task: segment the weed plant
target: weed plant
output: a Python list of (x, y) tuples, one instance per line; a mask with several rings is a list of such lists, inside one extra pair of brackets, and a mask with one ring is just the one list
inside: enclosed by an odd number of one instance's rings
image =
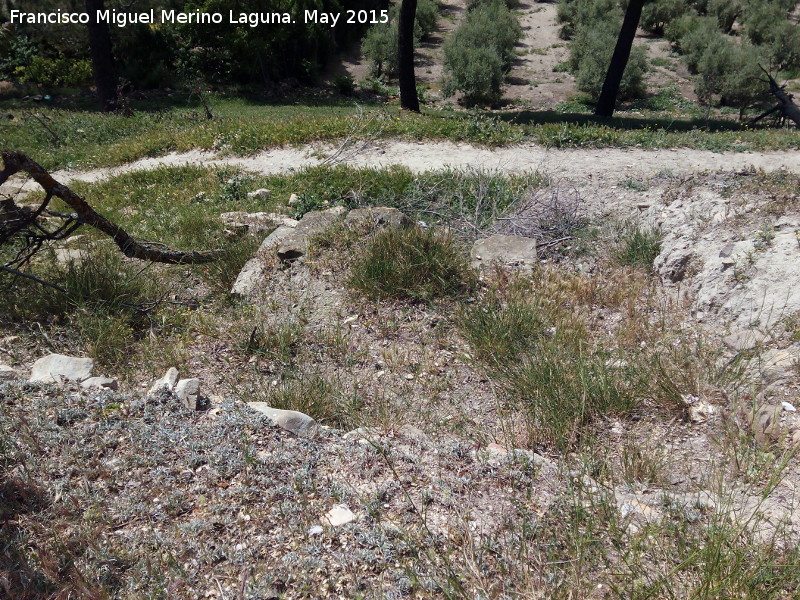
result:
[(657, 229), (649, 229), (637, 224), (633, 224), (626, 227), (621, 236), (619, 246), (614, 255), (615, 260), (622, 265), (638, 267), (651, 271), (655, 260), (660, 252), (662, 235)]
[(348, 286), (370, 298), (404, 300), (415, 302), (428, 302), (437, 298), (462, 296), (475, 286), (475, 276), (468, 263), (464, 252), (450, 235), (437, 233), (431, 229), (413, 228), (408, 229), (390, 228), (377, 233), (353, 264)]

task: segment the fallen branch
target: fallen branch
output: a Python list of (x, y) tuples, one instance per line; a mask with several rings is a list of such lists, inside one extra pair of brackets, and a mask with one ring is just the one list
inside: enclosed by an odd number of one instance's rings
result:
[(779, 86), (776, 80), (762, 67), (761, 68), (767, 76), (770, 87), (770, 93), (778, 100), (778, 104), (765, 112), (749, 121), (749, 126), (772, 114), (778, 112), (780, 116), (779, 120), (782, 124), (787, 118), (791, 120), (800, 128), (800, 106), (794, 103), (793, 99), (793, 95), (785, 91), (785, 86)]
[[(137, 241), (119, 226), (94, 210), (85, 199), (66, 186), (55, 180), (44, 168), (22, 153), (7, 151), (0, 151), (4, 167), (0, 174), (0, 187), (11, 177), (20, 172), (26, 172), (46, 193), (47, 201), (34, 212), (18, 206), (11, 198), (0, 200), (0, 246), (16, 234), (26, 235), (43, 241), (57, 239), (66, 231), (72, 232), (76, 227), (84, 224), (95, 228), (109, 236), (127, 257), (154, 262), (172, 264), (193, 264), (211, 262), (218, 256), (219, 251), (179, 251), (168, 249), (160, 249)], [(66, 224), (55, 231), (47, 231), (36, 222), (38, 217), (45, 209), (46, 205), (53, 196), (61, 199), (75, 211), (75, 215), (69, 215)], [(37, 229), (38, 233), (30, 230)]]

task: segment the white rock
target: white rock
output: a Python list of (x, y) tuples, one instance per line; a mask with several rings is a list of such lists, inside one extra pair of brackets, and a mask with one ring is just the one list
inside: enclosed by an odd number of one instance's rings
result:
[(251, 408), (268, 416), (276, 426), (302, 437), (310, 437), (317, 434), (319, 430), (319, 426), (315, 420), (309, 416), (299, 411), (287, 410), (273, 408), (264, 402), (248, 402), (247, 405)]
[(85, 380), (80, 384), (83, 389), (99, 388), (97, 389), (110, 389), (116, 391), (118, 388), (118, 383), (116, 379), (105, 377), (91, 377)]
[(261, 255), (275, 248), (281, 243), (282, 239), (290, 235), (295, 231), (294, 227), (281, 226), (276, 229), (268, 236), (264, 240), (259, 248), (257, 255), (246, 262), (239, 274), (231, 290), (232, 295), (244, 297), (251, 295), (256, 289), (258, 285), (263, 279), (265, 273), (264, 268), (264, 262)]
[(166, 388), (170, 391), (173, 391), (178, 381), (179, 375), (177, 368), (171, 367), (163, 377), (155, 382), (149, 390), (147, 395), (150, 396), (159, 392), (162, 388)]
[(177, 397), (186, 407), (196, 411), (200, 406), (199, 400), (200, 398), (200, 379), (197, 378), (181, 379), (176, 385), (174, 390)]
[(351, 512), (349, 508), (345, 505), (337, 504), (332, 507), (330, 511), (325, 514), (324, 518), (329, 522), (331, 526), (336, 527), (349, 523), (355, 520), (355, 514)]
[(30, 382), (59, 382), (61, 379), (80, 382), (92, 376), (94, 365), (94, 361), (90, 358), (80, 358), (57, 354), (51, 354), (36, 361), (32, 367)]
[(687, 413), (690, 421), (694, 423), (701, 423), (716, 415), (717, 411), (713, 405), (704, 401), (700, 401), (695, 405), (687, 407)]
[(17, 379), (19, 377), (17, 372), (12, 367), (5, 365), (0, 365), (0, 381)]
[(398, 429), (398, 433), (404, 436), (421, 444), (426, 444), (430, 442), (429, 436), (422, 430), (409, 424), (404, 424)]
[(767, 384), (789, 377), (793, 374), (800, 360), (800, 350), (796, 347), (791, 347), (787, 349), (775, 349), (767, 351), (762, 355), (760, 368), (763, 381)]
[(760, 331), (751, 329), (735, 331), (723, 339), (723, 342), (732, 349), (738, 351), (750, 350), (755, 348), (762, 344), (766, 339), (767, 335)]
[(252, 191), (247, 194), (248, 199), (263, 200), (267, 200), (270, 198), (271, 194), (270, 190), (263, 188), (262, 188)]
[(300, 203), (300, 199), (298, 195), (294, 193), (292, 193), (289, 198), (288, 203), (289, 206), (293, 206), (299, 203)]
[(342, 438), (349, 441), (366, 439), (369, 440), (375, 438), (379, 432), (374, 428), (365, 427), (361, 427), (344, 434)]
[(309, 536), (313, 536), (320, 535), (323, 533), (323, 527), (319, 525), (314, 525), (309, 529), (308, 534)]
[(531, 268), (538, 263), (536, 239), (521, 236), (499, 235), (494, 235), (489, 237), (476, 241), (470, 253), (474, 267), (489, 266), (495, 262), (505, 265), (526, 268)]
[(781, 404), (784, 410), (788, 412), (796, 412), (796, 408), (790, 403), (784, 400)]

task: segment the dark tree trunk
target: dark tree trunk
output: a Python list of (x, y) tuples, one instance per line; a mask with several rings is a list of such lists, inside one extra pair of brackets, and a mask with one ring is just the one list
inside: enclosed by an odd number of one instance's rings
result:
[(110, 111), (116, 109), (116, 80), (114, 72), (114, 65), (111, 40), (107, 23), (97, 21), (97, 10), (104, 10), (104, 0), (85, 0), (86, 10), (89, 16), (88, 35), (95, 87), (103, 110)]
[(399, 18), (398, 41), (398, 71), (401, 105), (404, 109), (420, 112), (419, 102), (417, 94), (414, 64), (414, 28), (417, 0), (402, 0)]
[(612, 116), (615, 106), (623, 74), (629, 59), (633, 42), (640, 20), (643, 5), (646, 0), (630, 0), (624, 18), (615, 48), (596, 108), (595, 114), (608, 117)]

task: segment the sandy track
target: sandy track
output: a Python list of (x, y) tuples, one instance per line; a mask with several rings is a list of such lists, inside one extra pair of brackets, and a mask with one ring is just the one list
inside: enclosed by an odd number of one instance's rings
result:
[[(344, 152), (336, 162), (353, 166), (376, 168), (399, 165), (416, 172), (449, 168), (482, 170), (506, 173), (521, 173), (537, 171), (578, 184), (598, 185), (603, 182), (616, 182), (625, 177), (649, 177), (665, 169), (676, 175), (704, 171), (734, 171), (753, 167), (767, 171), (783, 169), (800, 173), (800, 151), (721, 153), (688, 149), (648, 150), (607, 148), (599, 149), (547, 149), (532, 143), (492, 149), (448, 142), (419, 143), (391, 140), (385, 140), (356, 152)], [(53, 174), (62, 183), (77, 181), (98, 181), (129, 172), (163, 167), (188, 165), (209, 166), (234, 166), (259, 174), (275, 174), (322, 164), (318, 146), (299, 148), (277, 148), (247, 157), (231, 157), (198, 150), (139, 160), (122, 166), (84, 171), (60, 171)], [(333, 147), (323, 148), (332, 155)]]

